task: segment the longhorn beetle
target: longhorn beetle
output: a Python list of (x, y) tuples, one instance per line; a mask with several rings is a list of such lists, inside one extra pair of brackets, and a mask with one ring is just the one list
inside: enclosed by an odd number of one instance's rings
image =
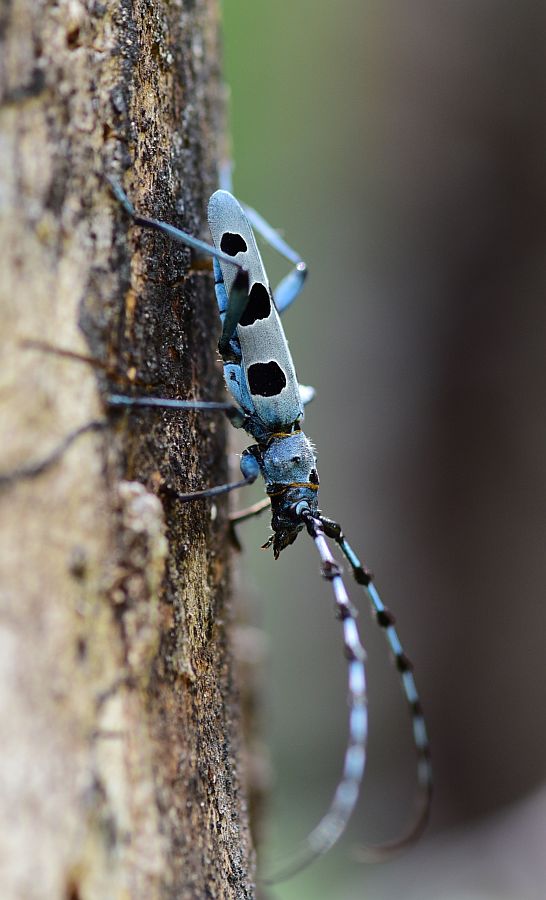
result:
[[(244, 429), (255, 441), (241, 456), (241, 480), (178, 496), (182, 502), (216, 496), (250, 484), (262, 475), (268, 498), (231, 517), (234, 522), (253, 517), (271, 505), (273, 533), (263, 547), (272, 547), (275, 558), (305, 530), (313, 540), (321, 560), (323, 577), (331, 583), (337, 612), (342, 623), (345, 652), (348, 661), (349, 733), (342, 774), (329, 809), (296, 853), (268, 880), (277, 881), (290, 877), (333, 846), (341, 836), (355, 807), (366, 762), (368, 724), (365, 661), (366, 655), (358, 633), (355, 610), (345, 589), (340, 567), (330, 551), (326, 538), (334, 540), (350, 565), (356, 582), (367, 592), (377, 623), (383, 628), (398, 671), (412, 719), (413, 738), (417, 752), (420, 801), (417, 819), (405, 835), (392, 843), (362, 849), (365, 858), (382, 859), (418, 838), (428, 820), (432, 783), (428, 737), (410, 661), (402, 649), (392, 614), (383, 604), (369, 573), (352, 549), (338, 523), (323, 515), (318, 506), (319, 479), (313, 446), (301, 429), (305, 405), (314, 397), (314, 389), (299, 384), (279, 316), (301, 293), (308, 269), (298, 255), (254, 209), (240, 204), (229, 190), (217, 190), (208, 201), (208, 218), (213, 247), (166, 223), (139, 215), (118, 183), (109, 179), (113, 192), (135, 224), (158, 230), (173, 239), (213, 257), (215, 289), (222, 327), (218, 348), (224, 364), (225, 383), (234, 402), (181, 401), (152, 397), (135, 397), (113, 394), (107, 398), (111, 406), (225, 410), (233, 426)], [(295, 266), (272, 293), (252, 228)]]
[[(349, 733), (342, 774), (327, 812), (295, 853), (267, 881), (274, 882), (290, 877), (330, 849), (343, 834), (357, 801), (366, 762), (368, 727), (365, 655), (356, 624), (357, 611), (349, 599), (342, 577), (342, 571), (332, 554), (326, 538), (333, 539), (350, 565), (355, 580), (367, 593), (375, 619), (384, 632), (396, 666), (411, 716), (414, 742), (418, 758), (417, 775), (419, 802), (416, 818), (406, 833), (394, 842), (360, 848), (363, 859), (382, 860), (417, 839), (428, 821), (432, 790), (432, 777), (427, 733), (411, 665), (402, 648), (391, 612), (384, 606), (369, 573), (348, 542), (339, 524), (323, 515), (318, 505), (319, 478), (313, 446), (301, 429), (305, 405), (314, 397), (314, 389), (299, 384), (279, 316), (302, 291), (307, 272), (305, 264), (277, 232), (252, 208), (240, 205), (229, 190), (218, 190), (209, 199), (208, 216), (213, 245), (208, 244), (164, 222), (139, 215), (116, 180), (108, 179), (114, 195), (136, 225), (157, 230), (171, 238), (213, 258), (216, 296), (222, 327), (218, 348), (224, 363), (224, 380), (234, 402), (170, 399), (147, 396), (106, 395), (106, 403), (113, 407), (144, 407), (225, 411), (234, 427), (242, 428), (256, 441), (241, 454), (241, 480), (175, 496), (185, 502), (224, 494), (254, 482), (261, 475), (264, 479), (267, 498), (230, 517), (234, 523), (248, 519), (271, 507), (273, 533), (263, 546), (273, 548), (275, 558), (305, 530), (313, 540), (321, 560), (323, 577), (331, 583), (336, 609), (342, 624), (344, 648), (348, 663)], [(21, 478), (35, 477), (58, 460), (73, 441), (87, 431), (105, 427), (105, 420), (92, 421), (68, 435), (46, 460), (0, 477), (0, 487)], [(272, 293), (252, 228), (294, 266)]]

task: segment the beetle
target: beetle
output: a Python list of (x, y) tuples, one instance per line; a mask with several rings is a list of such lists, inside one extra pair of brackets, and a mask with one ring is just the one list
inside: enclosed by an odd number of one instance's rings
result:
[[(357, 613), (345, 588), (341, 567), (332, 554), (327, 539), (334, 540), (350, 567), (355, 580), (367, 593), (377, 624), (384, 630), (410, 712), (418, 761), (417, 776), (420, 800), (417, 816), (405, 835), (391, 843), (363, 848), (364, 859), (383, 859), (415, 840), (422, 833), (429, 816), (432, 788), (432, 776), (428, 736), (411, 664), (398, 637), (394, 617), (383, 603), (368, 570), (359, 559), (337, 522), (323, 515), (318, 505), (319, 485), (315, 448), (302, 429), (305, 405), (315, 396), (313, 388), (299, 384), (280, 317), (300, 293), (307, 278), (307, 266), (295, 252), (255, 210), (239, 203), (230, 190), (220, 189), (211, 195), (207, 209), (212, 242), (211, 246), (167, 223), (138, 214), (117, 180), (108, 179), (115, 196), (136, 225), (157, 230), (169, 237), (213, 258), (216, 296), (222, 327), (218, 348), (223, 361), (225, 384), (232, 399), (230, 403), (109, 394), (106, 402), (115, 407), (155, 407), (175, 409), (225, 410), (233, 426), (244, 429), (255, 441), (241, 454), (241, 480), (177, 496), (180, 501), (188, 502), (227, 493), (253, 483), (260, 475), (265, 482), (266, 500), (232, 516), (234, 523), (252, 517), (270, 507), (272, 534), (263, 546), (272, 548), (276, 559), (303, 531), (310, 535), (320, 556), (322, 576), (331, 583), (337, 612), (342, 624), (344, 647), (348, 662), (349, 732), (343, 771), (329, 809), (295, 854), (268, 881), (274, 882), (291, 876), (328, 850), (341, 838), (356, 804), (366, 763), (368, 728), (365, 653), (357, 627)], [(294, 266), (273, 292), (270, 287), (256, 241), (254, 230)]]

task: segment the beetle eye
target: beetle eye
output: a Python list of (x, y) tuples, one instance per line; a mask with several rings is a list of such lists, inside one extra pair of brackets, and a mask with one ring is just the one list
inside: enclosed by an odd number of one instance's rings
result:
[(310, 473), (309, 478), (310, 483), (319, 485), (319, 480), (317, 471), (316, 469), (312, 469)]

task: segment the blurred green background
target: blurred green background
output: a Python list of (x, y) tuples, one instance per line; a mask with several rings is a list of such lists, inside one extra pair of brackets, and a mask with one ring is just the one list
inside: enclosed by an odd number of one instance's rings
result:
[[(230, 88), (235, 192), (277, 226), (310, 265), (308, 286), (284, 320), (299, 377), (319, 391), (306, 416), (306, 431), (318, 446), (322, 510), (340, 521), (354, 545), (374, 570), (383, 599), (397, 615), (401, 635), (414, 666), (431, 734), (436, 783), (433, 822), (419, 846), (397, 861), (381, 867), (362, 867), (351, 855), (359, 841), (390, 838), (401, 831), (411, 810), (415, 764), (406, 711), (382, 641), (360, 597), (362, 631), (369, 654), (371, 740), (369, 764), (359, 811), (342, 843), (307, 871), (264, 897), (402, 900), (538, 900), (546, 895), (544, 762), (546, 689), (543, 658), (546, 614), (544, 365), (545, 305), (545, 11), (543, 2), (358, 0), (278, 0), (274, 3), (224, 0), (225, 77)], [(339, 776), (347, 728), (345, 669), (339, 627), (310, 542), (304, 536), (277, 561), (257, 549), (269, 533), (267, 516), (243, 527), (242, 589), (254, 621), (267, 635), (266, 662), (249, 672), (264, 695), (262, 723), (274, 773), (263, 840), (263, 865), (290, 852), (324, 812)], [(274, 283), (287, 268), (268, 251), (264, 257)]]

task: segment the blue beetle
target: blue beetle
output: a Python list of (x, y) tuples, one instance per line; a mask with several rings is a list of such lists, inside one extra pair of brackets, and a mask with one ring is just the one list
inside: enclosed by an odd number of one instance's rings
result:
[[(384, 629), (410, 711), (418, 764), (419, 808), (414, 821), (404, 836), (388, 844), (361, 848), (363, 859), (383, 859), (415, 840), (427, 824), (430, 808), (432, 780), (428, 737), (410, 661), (403, 650), (395, 626), (395, 618), (383, 604), (369, 573), (348, 543), (339, 524), (323, 515), (318, 506), (319, 480), (314, 446), (301, 429), (305, 406), (314, 396), (313, 388), (299, 384), (280, 317), (302, 290), (308, 270), (298, 255), (254, 209), (240, 204), (229, 190), (218, 190), (209, 199), (208, 216), (212, 246), (168, 224), (137, 213), (118, 183), (109, 179), (113, 192), (135, 224), (159, 230), (171, 238), (213, 257), (215, 289), (222, 327), (218, 348), (223, 359), (225, 383), (234, 403), (109, 395), (108, 402), (115, 406), (154, 406), (179, 409), (225, 409), (233, 425), (244, 429), (256, 441), (241, 455), (242, 480), (176, 496), (185, 502), (229, 492), (254, 482), (260, 474), (264, 479), (267, 498), (230, 518), (236, 523), (271, 508), (272, 535), (263, 546), (272, 547), (276, 558), (305, 529), (312, 538), (321, 558), (323, 577), (330, 581), (341, 623), (348, 666), (350, 720), (343, 772), (328, 811), (293, 856), (268, 881), (278, 881), (291, 876), (334, 845), (343, 832), (355, 807), (365, 766), (368, 729), (365, 655), (356, 624), (357, 613), (348, 596), (339, 566), (330, 551), (326, 538), (334, 539), (349, 562), (356, 582), (366, 589), (377, 623)], [(272, 292), (256, 241), (253, 229), (295, 266)]]

